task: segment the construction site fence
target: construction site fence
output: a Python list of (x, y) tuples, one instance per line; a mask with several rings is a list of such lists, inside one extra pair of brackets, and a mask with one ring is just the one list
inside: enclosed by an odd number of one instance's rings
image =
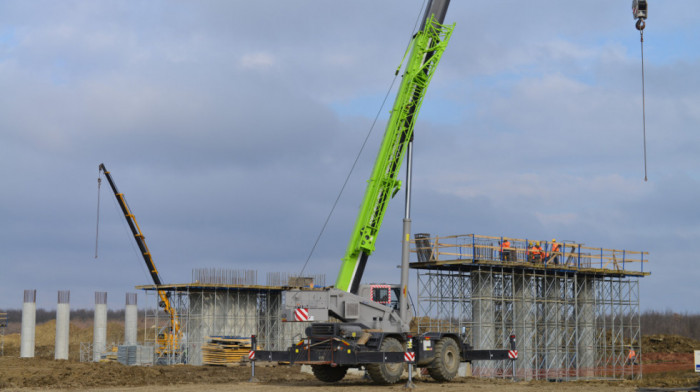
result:
[[(413, 241), (413, 248), (411, 252), (417, 254), (413, 261), (422, 262), (434, 262), (463, 260), (467, 262), (487, 261), (494, 262), (526, 262), (540, 264), (546, 266), (567, 266), (579, 269), (599, 269), (603, 270), (645, 272), (644, 264), (648, 262), (648, 252), (612, 249), (585, 246), (573, 241), (561, 241), (557, 243), (560, 247), (558, 252), (551, 251), (555, 242), (505, 237), (500, 237), (470, 234), (432, 237), (428, 234), (418, 233)], [(546, 257), (536, 261), (528, 256), (530, 244), (538, 242)], [(510, 241), (510, 247), (502, 248), (501, 244), (506, 240)]]

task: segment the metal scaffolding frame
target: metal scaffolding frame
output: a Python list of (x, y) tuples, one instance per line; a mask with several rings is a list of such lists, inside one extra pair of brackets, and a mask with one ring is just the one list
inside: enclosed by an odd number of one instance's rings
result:
[[(261, 288), (232, 287), (224, 286), (212, 287), (192, 286), (188, 285), (177, 289), (165, 288), (171, 293), (171, 299), (178, 313), (182, 332), (179, 353), (172, 350), (167, 350), (167, 357), (156, 358), (157, 363), (172, 364), (184, 361), (194, 365), (202, 365), (202, 348), (211, 336), (249, 337), (256, 334), (258, 346), (267, 349), (279, 349), (290, 344), (284, 341), (284, 329), (280, 318), (281, 289), (271, 288), (267, 289)], [(146, 330), (145, 344), (156, 344), (157, 332), (169, 327), (169, 316), (152, 305), (145, 309), (144, 321)], [(156, 291), (147, 291), (147, 303), (157, 303), (158, 297)]]
[[(477, 349), (509, 349), (509, 335), (516, 334), (519, 357), (516, 363), (516, 377), (523, 379), (569, 380), (606, 377), (617, 378), (641, 378), (641, 367), (626, 361), (630, 346), (640, 355), (641, 349), (639, 307), (639, 277), (589, 275), (574, 271), (557, 271), (467, 264), (459, 267), (423, 267), (417, 270), (418, 332), (435, 331), (465, 332), (468, 341)], [(472, 370), (475, 376), (498, 377), (513, 377), (513, 370), (511, 361), (475, 361)]]
[(283, 322), (281, 308), (284, 298), (284, 290), (289, 289), (289, 285), (279, 285), (282, 281), (324, 283), (325, 275), (301, 278), (292, 274), (268, 273), (267, 280), (268, 285), (257, 285), (257, 272), (252, 270), (200, 269), (193, 271), (193, 283), (153, 286), (137, 286), (137, 289), (145, 290), (147, 305), (144, 311), (145, 344), (157, 346), (157, 335), (164, 329), (169, 328), (170, 317), (157, 307), (159, 299), (157, 291), (162, 290), (167, 292), (178, 315), (182, 335), (177, 350), (164, 350), (160, 357), (156, 353), (156, 363), (171, 364), (185, 362), (195, 365), (202, 365), (202, 348), (210, 338), (216, 336), (239, 337), (248, 338), (255, 334), (258, 347), (268, 350), (283, 350), (300, 340), (309, 322)]

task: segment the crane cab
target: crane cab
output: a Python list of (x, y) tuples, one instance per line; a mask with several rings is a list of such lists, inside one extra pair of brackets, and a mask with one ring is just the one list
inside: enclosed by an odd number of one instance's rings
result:
[(361, 297), (386, 306), (398, 311), (399, 307), (400, 285), (396, 284), (368, 284), (366, 285), (360, 285), (359, 294)]

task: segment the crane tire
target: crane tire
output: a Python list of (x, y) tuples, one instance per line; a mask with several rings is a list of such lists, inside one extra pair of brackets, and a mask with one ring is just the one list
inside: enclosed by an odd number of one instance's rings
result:
[(435, 357), (431, 364), (428, 367), (428, 373), (433, 379), (439, 382), (444, 382), (452, 380), (457, 375), (460, 364), (460, 349), (458, 344), (453, 338), (445, 337), (438, 341), (434, 348), (434, 353)]
[(318, 380), (329, 383), (337, 382), (343, 379), (347, 373), (348, 367), (346, 366), (336, 366), (334, 367), (330, 365), (311, 365), (312, 371), (314, 375)]
[[(405, 366), (403, 362), (397, 363), (381, 363), (367, 364), (365, 367), (371, 379), (377, 384), (385, 385), (394, 384), (399, 381), (404, 371)], [(403, 344), (397, 339), (392, 337), (385, 337), (380, 347), (380, 351), (387, 352), (404, 352)]]

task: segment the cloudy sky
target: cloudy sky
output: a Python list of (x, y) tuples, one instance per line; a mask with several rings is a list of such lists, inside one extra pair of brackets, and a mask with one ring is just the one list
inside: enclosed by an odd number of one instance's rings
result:
[[(0, 309), (21, 308), (23, 289), (38, 289), (38, 307), (55, 308), (57, 290), (72, 290), (72, 307), (92, 307), (94, 291), (108, 291), (110, 307), (119, 308), (133, 286), (151, 282), (109, 188), (103, 185), (99, 233), (99, 258), (95, 259), (98, 165), (104, 161), (135, 214), (165, 282), (189, 283), (193, 268), (255, 269), (262, 284), (267, 272), (299, 273), (387, 92), (424, 0), (301, 1), (0, 1)], [(647, 135), (649, 181), (644, 183), (640, 43), (628, 0), (557, 1), (453, 0), (445, 20), (458, 24), (429, 90), (416, 128), (413, 231), (444, 235), (471, 233), (525, 238), (574, 240), (592, 246), (650, 252), (649, 275), (641, 281), (642, 309), (697, 312), (700, 274), (700, 131), (700, 9), (694, 0), (651, 0), (645, 36)], [(394, 96), (393, 91), (306, 271), (326, 274), (328, 283), (334, 282)], [(364, 281), (397, 281), (403, 200), (393, 200)]]

